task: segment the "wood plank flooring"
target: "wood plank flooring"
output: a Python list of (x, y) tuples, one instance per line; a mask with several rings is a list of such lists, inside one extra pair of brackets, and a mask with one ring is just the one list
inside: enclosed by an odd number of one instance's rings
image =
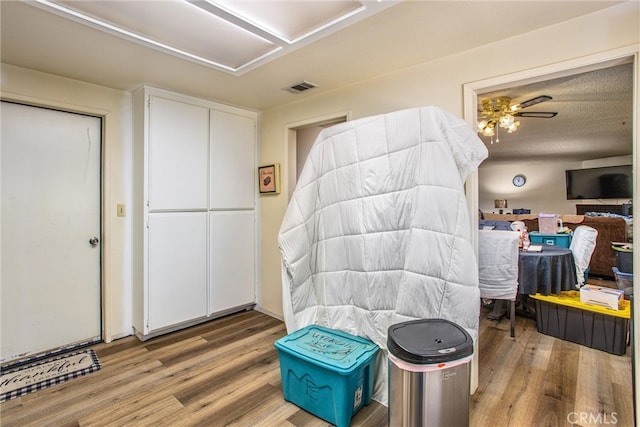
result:
[[(246, 311), (144, 342), (132, 337), (94, 346), (103, 366), (100, 371), (0, 404), (0, 423), (3, 427), (18, 426), (195, 426), (328, 426), (325, 422), (285, 401), (282, 396), (278, 357), (273, 342), (287, 333), (282, 322), (255, 311)], [(516, 340), (509, 338), (509, 321), (497, 323), (486, 320), (487, 312), (483, 312), (480, 325), (479, 372), (479, 389), (471, 398), (470, 426), (533, 426), (600, 425), (633, 426), (630, 350), (625, 356), (617, 356), (537, 333), (534, 320), (522, 317), (516, 318)], [(387, 426), (387, 408), (375, 402), (356, 413), (351, 426)]]

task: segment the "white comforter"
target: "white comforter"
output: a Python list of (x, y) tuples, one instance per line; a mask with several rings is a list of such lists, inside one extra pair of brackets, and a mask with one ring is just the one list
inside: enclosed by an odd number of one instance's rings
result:
[(386, 343), (388, 327), (394, 323), (421, 318), (441, 318), (450, 320), (465, 328), (476, 339), (479, 313), (478, 267), (471, 242), (471, 225), (463, 187), (464, 180), (487, 156), (486, 147), (464, 121), (436, 107), (421, 107), (347, 122), (323, 130), (312, 147), (284, 217), (278, 238), (283, 264), (283, 312), (289, 333), (312, 323), (345, 331), (374, 341), (383, 351), (379, 352), (373, 398), (383, 404), (387, 403)]

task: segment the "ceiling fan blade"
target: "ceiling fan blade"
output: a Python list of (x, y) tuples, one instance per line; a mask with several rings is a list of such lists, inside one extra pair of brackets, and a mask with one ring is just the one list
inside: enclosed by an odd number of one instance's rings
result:
[(525, 108), (544, 102), (548, 101), (552, 99), (552, 97), (547, 95), (541, 95), (518, 104), (519, 109), (520, 108)]
[(532, 118), (552, 118), (554, 117), (559, 113), (555, 112), (517, 112), (512, 115), (519, 117)]

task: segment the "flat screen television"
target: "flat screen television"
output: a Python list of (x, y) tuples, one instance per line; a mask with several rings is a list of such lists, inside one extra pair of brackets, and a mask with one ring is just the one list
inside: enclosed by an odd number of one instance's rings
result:
[(622, 165), (616, 166), (570, 170), (566, 170), (566, 191), (568, 200), (589, 199), (627, 199), (632, 198), (632, 165)]

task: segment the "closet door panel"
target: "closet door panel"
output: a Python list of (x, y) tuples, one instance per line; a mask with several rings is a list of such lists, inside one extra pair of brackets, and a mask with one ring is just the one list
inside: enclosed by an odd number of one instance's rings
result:
[(210, 213), (210, 270), (211, 274), (210, 313), (255, 302), (255, 259), (254, 250), (255, 246), (254, 211), (221, 211)]
[(148, 322), (150, 331), (207, 315), (207, 244), (208, 228), (206, 212), (186, 212), (184, 213), (157, 213), (148, 215)]
[(208, 169), (209, 147), (209, 108), (184, 103), (151, 95), (149, 107), (148, 160), (148, 198), (150, 211), (206, 209), (208, 205)]
[(255, 119), (244, 116), (216, 110), (211, 110), (211, 168), (210, 209), (253, 209), (255, 204), (255, 183), (256, 179), (255, 146)]

